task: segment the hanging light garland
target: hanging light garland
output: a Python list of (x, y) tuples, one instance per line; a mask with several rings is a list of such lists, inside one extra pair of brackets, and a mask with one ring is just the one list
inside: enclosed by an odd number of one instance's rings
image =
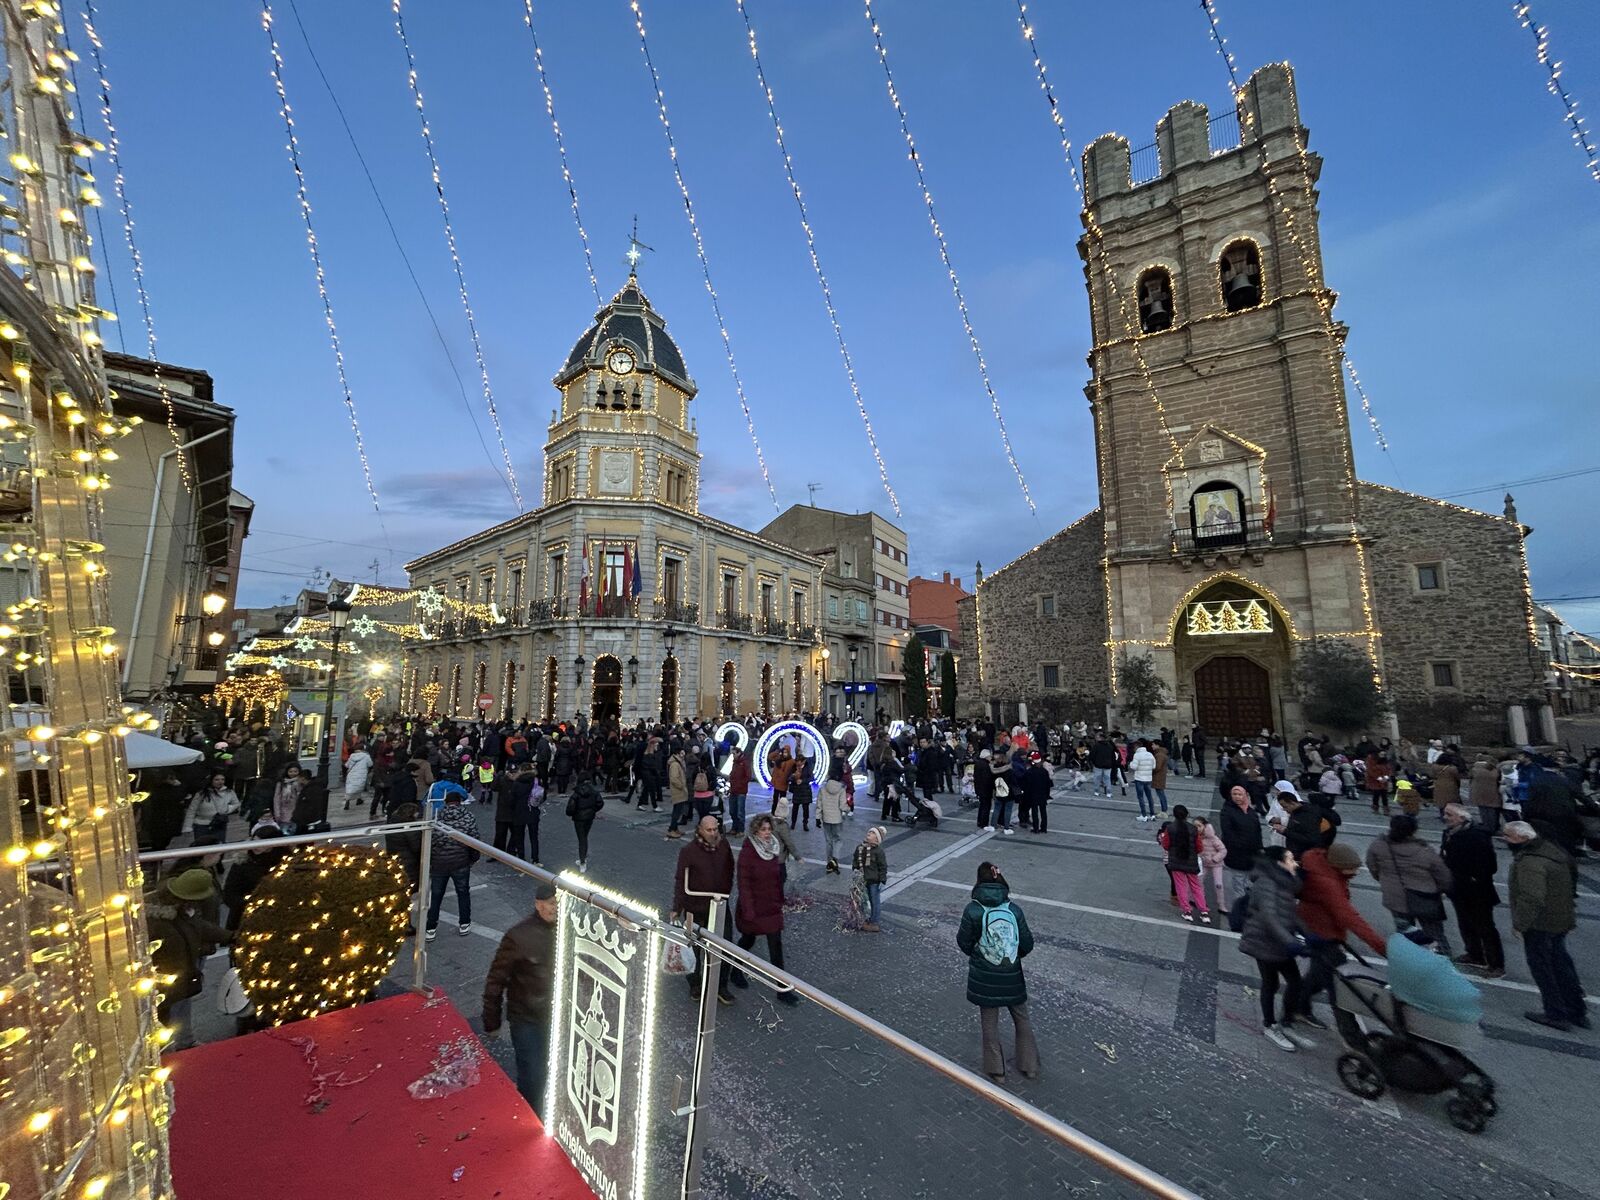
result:
[(810, 259), (839, 348), (857, 410), (861, 418), (882, 485), (897, 516), (901, 515), (900, 504), (891, 483), (861, 391), (827, 278), (822, 268), (808, 212), (797, 180), (781, 122), (776, 112), (773, 92), (767, 80), (758, 48), (756, 35), (744, 0), (735, 0), (746, 27), (749, 48), (759, 84), (774, 130), (786, 177), (796, 204)]
[(1014, 473), (1030, 512), (1037, 514), (1037, 509), (1011, 444), (998, 397), (991, 380), (985, 358), (973, 325), (960, 281), (951, 259), (948, 244), (936, 214), (934, 201), (910, 127), (907, 115), (899, 96), (890, 65), (880, 26), (873, 13), (871, 0), (866, 0), (865, 15), (871, 29), (878, 57), (883, 68), (889, 97), (896, 112), (926, 209), (930, 225), (949, 279), (954, 299), (996, 421), (999, 428), (1006, 457)]
[(768, 489), (775, 511), (780, 510), (776, 494), (755, 428), (718, 295), (713, 283), (700, 226), (684, 176), (659, 77), (650, 52), (639, 0), (630, 0), (642, 53), (651, 79), (658, 116), (664, 132), (674, 175), (690, 227), (705, 287), (709, 295), (735, 388), (763, 479)]
[[(1348, 371), (1379, 446), (1388, 454), (1388, 445), (1350, 358), (1344, 351), (1333, 318), (1333, 298), (1321, 276), (1318, 256), (1302, 237), (1287, 199), (1269, 168), (1265, 141), (1256, 137), (1261, 172), (1301, 261), (1302, 269), (1321, 316), (1336, 420), (1347, 429), (1348, 410), (1344, 400), (1341, 370)], [(1359, 528), (1352, 522), (1350, 538), (1356, 557), (1363, 615), (1363, 632), (1374, 683), (1381, 691), (1383, 683), (1378, 656), (1379, 633), (1373, 603), (1369, 564)], [(1241, 125), (1241, 146), (1252, 140), (1251, 126), (1256, 116), (1246, 101), (1246, 89), (1240, 78), (1237, 62), (1221, 30), (1214, 0), (1201, 0), (1212, 40), (1227, 70)], [(1305, 200), (1314, 209), (1313, 174), (1297, 113), (1290, 130), (1299, 163)], [(1355, 466), (1349, 437), (1339, 437), (1347, 498), (1353, 515), (1357, 507)], [(1291, 79), (1293, 70), (1283, 64)]]
[(267, 0), (262, 7), (262, 25), (269, 44), (272, 76), (287, 140), (286, 148), (296, 180), (298, 205), (306, 231), (308, 251), (310, 255), (342, 393), (369, 497), (381, 522), (381, 511), (367, 455), (355, 402), (347, 374), (342, 347), (313, 220), (295, 127), (283, 77), (284, 61), (273, 27), (272, 4)]
[(441, 214), (448, 250), (452, 263), (478, 369), (485, 402), (505, 464), (508, 478), (518, 510), (523, 511), (525, 506), (498, 412), (454, 231), (435, 147), (420, 88), (415, 58), (404, 24), (401, 0), (390, 0), (395, 28), (404, 49), (408, 68), (407, 82), (419, 120), (420, 129)]
[[(1028, 20), (1026, 2), (1018, 0), (1019, 22), (1023, 36), (1030, 49), (1039, 83), (1061, 142), (1070, 177), (1088, 228), (1090, 243), (1098, 259), (1102, 276), (1106, 281), (1147, 392), (1151, 399), (1161, 429), (1175, 455), (1180, 454), (1180, 447), (1169, 426), (1167, 415), (1142, 347), (1142, 329), (1137, 325), (1135, 307), (1121, 287), (1105, 247), (1105, 235), (1094, 211), (1087, 203), (1071, 142), (1031, 25)], [(1169, 511), (1172, 507), (1170, 475), (1164, 474)], [(1263, 491), (1266, 486), (1263, 454)]]
[[(1280, 190), (1276, 179), (1267, 168), (1267, 151), (1264, 141), (1257, 140), (1263, 175), (1297, 254), (1323, 320), (1325, 332), (1339, 348), (1339, 358), (1334, 370), (1337, 385), (1340, 366), (1347, 373), (1356, 391), (1364, 414), (1378, 446), (1387, 456), (1390, 448), (1369, 397), (1349, 355), (1340, 342), (1333, 320), (1333, 299), (1322, 276), (1318, 254), (1302, 235), (1287, 197)], [(1201, 0), (1201, 6), (1206, 15), (1211, 38), (1226, 67), (1241, 124), (1241, 145), (1251, 141), (1250, 125), (1254, 118), (1245, 98), (1246, 89), (1240, 78), (1237, 61), (1222, 33), (1214, 0)], [(1308, 204), (1314, 208), (1313, 174), (1306, 145), (1297, 118), (1290, 131), (1304, 182), (1302, 190)]]
[(598, 307), (603, 302), (594, 266), (590, 241), (581, 217), (577, 192), (570, 168), (564, 137), (554, 108), (553, 95), (547, 75), (541, 47), (535, 25), (532, 0), (524, 0), (524, 19), (532, 40), (534, 61), (548, 116), (558, 152), (563, 180), (568, 190), (571, 210), (583, 248), (587, 274)]
[(1546, 89), (1563, 105), (1563, 122), (1571, 127), (1571, 139), (1584, 155), (1588, 172), (1596, 182), (1600, 182), (1600, 154), (1578, 111), (1578, 101), (1570, 94), (1561, 80), (1562, 63), (1551, 56), (1548, 27), (1538, 22), (1532, 12), (1530, 4), (1518, 1), (1511, 5), (1514, 14), (1523, 28), (1530, 30), (1534, 40), (1537, 60), (1547, 73)]
[(174, 448), (185, 493), (194, 493), (194, 480), (189, 455), (183, 451), (183, 439), (177, 426), (175, 404), (165, 380), (157, 351), (157, 341), (145, 276), (144, 263), (135, 234), (135, 227), (121, 159), (120, 136), (113, 117), (109, 82), (104, 60), (104, 48), (95, 25), (97, 17), (94, 0), (84, 0), (83, 25), (88, 39), (96, 77), (101, 118), (107, 137), (106, 149), (113, 172), (114, 188), (122, 221), (125, 240), (130, 256), (132, 273), (146, 335), (147, 354), (152, 364), (152, 372), (164, 410), (168, 432)]

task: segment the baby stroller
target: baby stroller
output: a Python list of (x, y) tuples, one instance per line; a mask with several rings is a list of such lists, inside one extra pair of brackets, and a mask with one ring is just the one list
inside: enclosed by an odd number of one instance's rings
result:
[(1451, 1124), (1472, 1134), (1482, 1133), (1497, 1110), (1494, 1082), (1467, 1054), (1483, 1040), (1478, 1024), (1448, 1020), (1402, 1001), (1355, 950), (1348, 948), (1356, 962), (1341, 964), (1335, 975), (1335, 1020), (1346, 1050), (1336, 1062), (1339, 1079), (1348, 1090), (1363, 1099), (1376, 1100), (1391, 1086), (1413, 1093), (1434, 1094), (1454, 1090), (1445, 1107)]
[(959, 805), (961, 809), (975, 808), (979, 805), (971, 766), (963, 776), (960, 787), (959, 800)]
[(907, 797), (911, 805), (911, 811), (904, 818), (905, 822), (913, 828), (921, 826), (931, 829), (937, 828), (942, 815), (942, 807), (936, 802), (919, 797), (915, 792), (909, 792)]

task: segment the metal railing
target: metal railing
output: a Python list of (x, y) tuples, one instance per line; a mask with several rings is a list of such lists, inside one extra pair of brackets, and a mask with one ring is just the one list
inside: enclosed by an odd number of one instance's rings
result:
[(1182, 555), (1205, 554), (1236, 548), (1246, 548), (1269, 544), (1273, 539), (1273, 532), (1262, 518), (1250, 518), (1243, 521), (1196, 531), (1188, 528), (1176, 528), (1171, 531), (1172, 552)]
[(691, 626), (699, 625), (699, 604), (664, 600), (656, 600), (653, 605), (653, 619), (670, 623)]
[(699, 1087), (710, 1075), (710, 1056), (715, 1028), (719, 966), (722, 960), (778, 993), (791, 992), (969, 1092), (978, 1099), (1011, 1114), (1061, 1146), (1162, 1200), (1201, 1200), (1200, 1196), (849, 1004), (713, 932), (720, 924), (720, 900), (713, 898), (708, 927), (670, 921), (590, 887), (584, 880), (551, 872), (449, 826), (436, 824), (429, 815), (418, 821), (384, 824), (278, 838), (185, 847), (141, 854), (140, 862), (156, 862), (339, 840), (364, 840), (396, 833), (422, 831), (418, 889), (413, 916), (418, 932), (414, 939), (412, 985), (419, 992), (427, 988), (428, 946), (421, 932), (425, 924), (434, 828), (461, 844), (525, 877), (551, 885), (635, 928), (690, 948), (703, 959), (690, 1105), (679, 1112), (692, 1118), (680, 1196), (700, 1196), (698, 1147), (705, 1143), (706, 1100)]

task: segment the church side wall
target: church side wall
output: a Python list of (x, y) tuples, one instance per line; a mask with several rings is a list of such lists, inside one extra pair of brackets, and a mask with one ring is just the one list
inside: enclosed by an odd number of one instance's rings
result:
[[(1054, 706), (1073, 716), (1102, 716), (1110, 685), (1106, 653), (1105, 596), (1102, 578), (1102, 521), (1098, 510), (982, 582), (975, 607), (981, 621), (982, 697), (1013, 703), (1020, 700), (1029, 704), (1030, 715), (1042, 713)], [(967, 650), (962, 659), (963, 666), (972, 661), (979, 631), (975, 622), (969, 631), (965, 615), (973, 606), (964, 600), (962, 638)], [(1059, 688), (1045, 689), (1043, 667), (1059, 666)], [(1045, 616), (1042, 597), (1053, 597), (1055, 616)]]
[[(1387, 686), (1405, 726), (1407, 712), (1443, 701), (1484, 702), (1497, 709), (1520, 700), (1537, 687), (1536, 659), (1531, 655), (1520, 527), (1504, 518), (1475, 513), (1365, 482), (1361, 486), (1362, 521), (1373, 538), (1370, 555), (1373, 592), (1380, 627)], [(1419, 591), (1416, 566), (1443, 563), (1443, 589)], [(1451, 663), (1456, 684), (1454, 689), (1435, 686), (1431, 663)]]

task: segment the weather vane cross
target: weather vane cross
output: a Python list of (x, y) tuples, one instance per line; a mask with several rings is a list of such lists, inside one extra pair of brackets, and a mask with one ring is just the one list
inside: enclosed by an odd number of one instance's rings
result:
[(633, 219), (633, 226), (629, 241), (629, 248), (625, 256), (629, 264), (631, 274), (636, 273), (637, 265), (642, 257), (642, 251), (653, 251), (653, 248), (641, 242), (637, 237), (637, 214)]

